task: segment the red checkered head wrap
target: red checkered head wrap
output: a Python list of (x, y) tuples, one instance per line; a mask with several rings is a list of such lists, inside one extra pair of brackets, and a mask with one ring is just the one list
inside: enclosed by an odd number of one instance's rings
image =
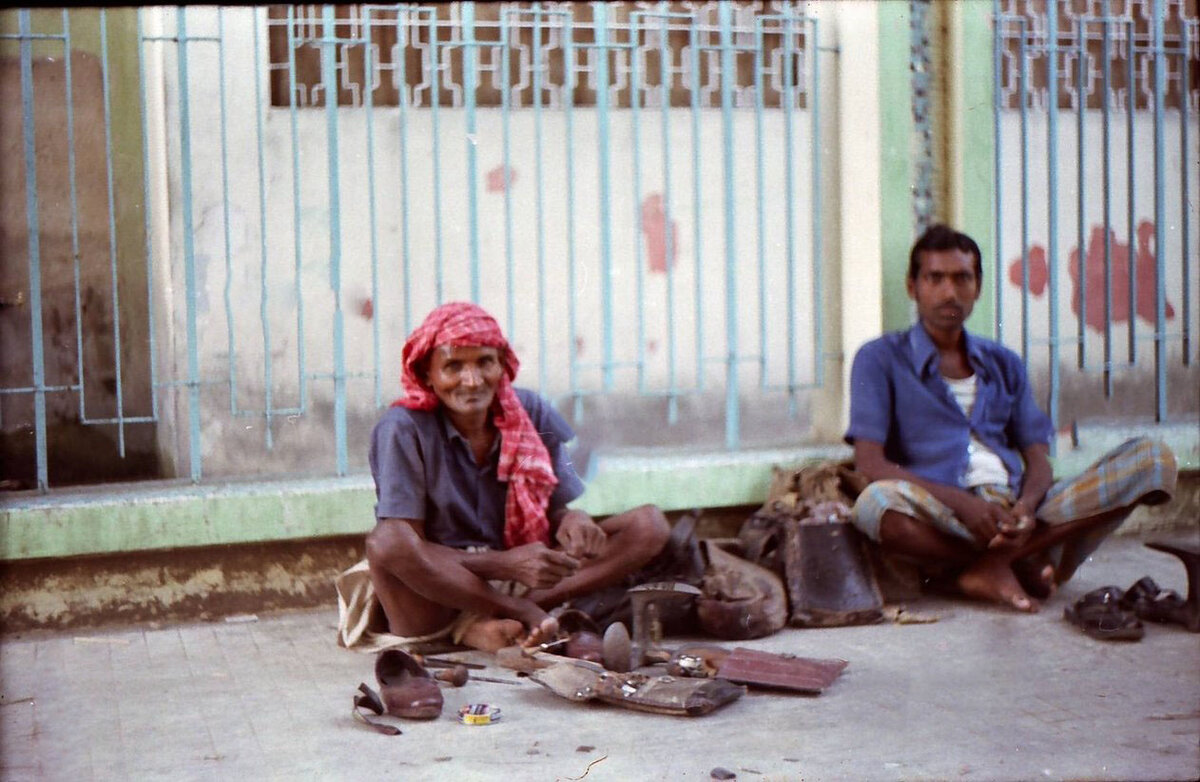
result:
[(511, 385), (519, 368), (519, 362), (493, 317), (479, 306), (466, 302), (450, 302), (435, 308), (407, 339), (402, 352), (402, 384), (405, 394), (392, 404), (419, 410), (434, 410), (441, 402), (425, 381), (430, 353), (440, 346), (497, 348), (504, 369), (492, 406), (492, 420), (502, 438), (497, 478), (508, 483), (504, 533), (505, 545), (509, 548), (531, 542), (549, 543), (549, 522), (546, 513), (550, 497), (557, 483), (548, 451)]

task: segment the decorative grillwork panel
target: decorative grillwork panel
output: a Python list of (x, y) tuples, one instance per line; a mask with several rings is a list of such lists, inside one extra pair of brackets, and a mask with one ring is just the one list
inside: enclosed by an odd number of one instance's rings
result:
[[(1059, 109), (1102, 108), (1107, 91), (1109, 107), (1119, 110), (1127, 108), (1131, 90), (1136, 111), (1153, 107), (1154, 42), (1153, 37), (1153, 0), (1058, 0), (1057, 51), (1058, 83), (1055, 87)], [(1019, 109), (1024, 94), (1027, 107), (1044, 110), (1051, 94), (1047, 83), (1049, 35), (1044, 0), (1001, 0), (997, 23), (1001, 44), (1001, 107)], [(1188, 111), (1200, 111), (1200, 23), (1197, 0), (1163, 0), (1166, 88), (1163, 98), (1165, 108), (1179, 109), (1186, 86)]]
[[(479, 3), (467, 19), (461, 3), (414, 6), (336, 6), (336, 23), (330, 37), (337, 42), (338, 105), (362, 106), (368, 97), (374, 106), (463, 106), (465, 61), (474, 57), (475, 106), (596, 106), (601, 57), (607, 59), (607, 105), (619, 108), (660, 106), (718, 108), (721, 82), (717, 2), (630, 2), (606, 4), (600, 18), (592, 3), (554, 3)], [(804, 53), (809, 30), (803, 20), (804, 2), (734, 3), (735, 107), (755, 107), (761, 90), (762, 106), (777, 109), (790, 100), (794, 108), (806, 108), (812, 83)], [(324, 106), (320, 69), (320, 45), (328, 37), (321, 20), (322, 6), (272, 6), (269, 11), (272, 106), (289, 106), (292, 94), (298, 107)]]

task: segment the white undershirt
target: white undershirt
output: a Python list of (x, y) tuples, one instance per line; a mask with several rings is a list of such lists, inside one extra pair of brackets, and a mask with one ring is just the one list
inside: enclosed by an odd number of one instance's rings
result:
[[(965, 480), (966, 487), (989, 484), (1007, 485), (1009, 480), (1008, 472), (999, 456), (979, 440), (972, 431), (968, 446), (968, 464)], [(973, 375), (959, 380), (942, 375), (957, 403), (969, 420), (976, 399), (977, 387), (977, 378)]]

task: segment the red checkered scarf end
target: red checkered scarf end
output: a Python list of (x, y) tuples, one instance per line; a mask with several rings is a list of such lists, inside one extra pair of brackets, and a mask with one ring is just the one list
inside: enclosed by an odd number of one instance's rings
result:
[(520, 364), (494, 319), (482, 308), (468, 302), (452, 302), (436, 308), (408, 338), (402, 352), (402, 386), (406, 394), (392, 404), (412, 409), (433, 410), (440, 404), (436, 394), (424, 384), (417, 373), (433, 349), (441, 345), (493, 347), (499, 351), (504, 371), (493, 404), (493, 419), (501, 438), (501, 449), (497, 473), (499, 480), (508, 482), (504, 533), (505, 545), (510, 548), (531, 542), (549, 543), (549, 523), (546, 512), (550, 498), (558, 481), (554, 474), (548, 451), (512, 386)]

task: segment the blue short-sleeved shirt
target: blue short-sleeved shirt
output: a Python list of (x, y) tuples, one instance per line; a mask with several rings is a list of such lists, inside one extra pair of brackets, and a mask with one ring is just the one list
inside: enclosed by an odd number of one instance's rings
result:
[[(419, 411), (397, 406), (388, 408), (373, 430), (369, 459), (377, 494), (376, 518), (424, 519), (427, 539), (450, 547), (485, 546), (502, 550), (507, 483), (498, 480), (499, 438), (482, 464), (477, 464), (468, 443), (438, 408), (433, 411)], [(546, 399), (527, 389), (514, 389), (548, 450), (558, 482), (547, 509), (551, 514), (582, 494), (584, 487), (571, 462), (564, 444), (575, 438), (572, 429)]]
[(963, 413), (940, 374), (938, 350), (920, 323), (906, 331), (889, 333), (864, 345), (857, 353), (851, 371), (850, 423), (844, 439), (851, 444), (858, 439), (883, 443), (885, 457), (926, 480), (962, 488), (968, 465), (968, 446), (971, 433), (999, 455), (1009, 473), (1011, 489), (1019, 492), (1024, 465), (1019, 451), (1037, 443), (1049, 443), (1053, 432), (1050, 420), (1034, 402), (1022, 361), (1013, 351), (993, 341), (965, 333), (968, 360), (978, 380), (976, 400), (969, 420)]

